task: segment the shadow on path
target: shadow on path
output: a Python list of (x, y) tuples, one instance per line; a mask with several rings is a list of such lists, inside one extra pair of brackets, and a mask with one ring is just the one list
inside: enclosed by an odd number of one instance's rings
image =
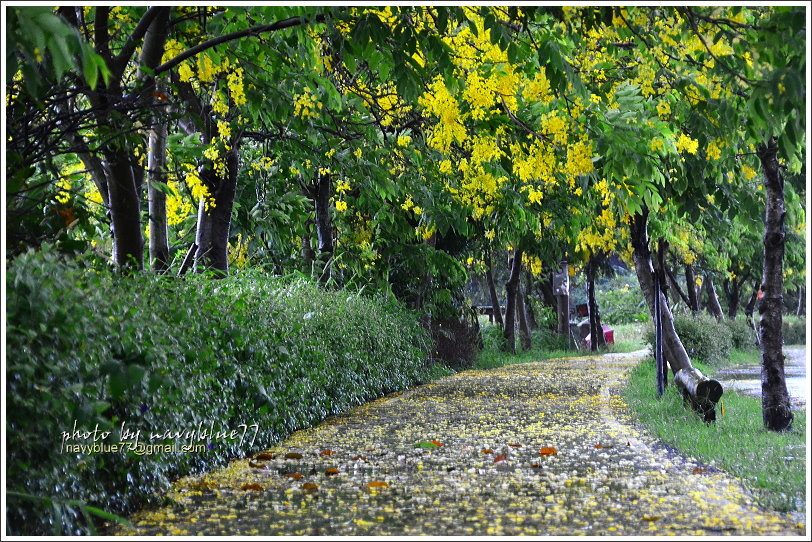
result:
[(803, 533), (788, 517), (759, 509), (739, 482), (725, 473), (677, 455), (634, 426), (617, 391), (627, 370), (638, 362), (643, 353), (542, 361), (487, 371), (468, 371), (363, 405), (311, 429), (300, 431), (260, 457), (238, 461), (206, 475), (181, 479), (170, 495), (174, 505), (131, 517), (138, 531), (126, 534), (291, 535), (693, 535), (799, 535)]

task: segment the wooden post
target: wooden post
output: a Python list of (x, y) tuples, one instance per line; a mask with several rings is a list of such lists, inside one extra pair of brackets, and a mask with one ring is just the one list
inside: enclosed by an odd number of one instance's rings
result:
[(665, 382), (664, 378), (665, 373), (663, 359), (662, 327), (661, 306), (660, 286), (659, 273), (653, 273), (654, 293), (654, 318), (655, 340), (655, 353), (657, 392), (658, 397), (662, 397), (665, 387)]

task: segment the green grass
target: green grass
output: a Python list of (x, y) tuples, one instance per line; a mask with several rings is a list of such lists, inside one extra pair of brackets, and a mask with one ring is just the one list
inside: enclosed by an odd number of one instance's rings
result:
[[(717, 422), (707, 425), (690, 410), (684, 407), (681, 396), (673, 385), (669, 385), (662, 399), (656, 399), (654, 364), (645, 360), (631, 374), (624, 395), (626, 401), (649, 432), (668, 445), (707, 464), (718, 467), (745, 481), (763, 506), (783, 512), (805, 510), (806, 463), (806, 410), (795, 410), (794, 430), (784, 433), (768, 432), (763, 428), (760, 399), (745, 396), (727, 389), (717, 409)], [(758, 359), (758, 353), (734, 351), (724, 365), (748, 363)], [(694, 361), (695, 366), (705, 374), (712, 374), (720, 365), (709, 367)], [(722, 405), (725, 413), (719, 416)]]

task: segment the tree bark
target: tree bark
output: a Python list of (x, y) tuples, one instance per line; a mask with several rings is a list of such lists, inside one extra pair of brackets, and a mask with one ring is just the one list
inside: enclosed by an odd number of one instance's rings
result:
[[(569, 318), (569, 305), (568, 282), (568, 266), (566, 261), (562, 259), (561, 266), (561, 278), (562, 284), (556, 291), (556, 284), (553, 285), (553, 290), (557, 303), (557, 310), (558, 324), (557, 331), (559, 335), (566, 337), (570, 337)], [(567, 285), (563, 285), (563, 281), (567, 281)]]
[(530, 299), (530, 293), (532, 289), (533, 276), (528, 272), (525, 274), (527, 287), (522, 290), (524, 307), (529, 329), (534, 330), (538, 328), (538, 326)]
[(696, 277), (692, 264), (685, 264), (685, 268), (686, 286), (689, 303), (688, 304), (691, 311), (695, 313), (699, 311), (699, 302), (697, 292)]
[[(654, 315), (654, 300), (653, 269), (651, 261), (651, 253), (648, 246), (647, 225), (648, 210), (644, 210), (642, 214), (635, 214), (630, 225), (634, 264), (639, 283), (642, 290), (651, 314)], [(663, 347), (665, 356), (674, 374), (683, 369), (691, 369), (692, 365), (685, 349), (674, 327), (672, 315), (664, 297), (661, 292), (660, 296), (663, 337)]]
[(199, 203), (198, 218), (198, 225), (196, 241), (198, 247), (195, 259), (195, 266), (198, 273), (208, 270), (214, 271), (217, 278), (223, 277), (228, 274), (228, 244), (232, 211), (236, 193), (237, 175), (239, 164), (239, 156), (238, 145), (234, 142), (231, 150), (226, 153), (226, 174), (224, 178), (217, 178), (215, 172), (207, 166), (203, 168), (200, 174), (201, 181), (209, 188), (214, 200), (214, 206), (207, 209), (203, 200)]
[(586, 286), (587, 292), (587, 301), (589, 317), (590, 337), (590, 347), (591, 351), (596, 351), (601, 347), (605, 347), (606, 343), (601, 324), (599, 310), (595, 295), (595, 286), (596, 270), (598, 263), (597, 256), (591, 255), (586, 267), (587, 282)]
[(512, 353), (516, 353), (515, 344), (515, 321), (517, 298), (517, 294), (521, 269), (522, 250), (516, 249), (512, 259), (511, 270), (506, 286), (507, 299), (503, 335), (506, 341), (505, 346), (507, 350)]
[(520, 344), (522, 350), (526, 351), (532, 349), (532, 340), (526, 314), (526, 309), (524, 301), (524, 294), (520, 283), (517, 287), (516, 300), (516, 311), (518, 316)]
[(111, 226), (113, 237), (113, 261), (119, 269), (135, 269), (139, 270), (143, 268), (143, 237), (140, 220), (141, 216), (140, 200), (131, 163), (131, 154), (123, 148), (126, 143), (120, 139), (107, 146), (103, 154), (108, 158), (103, 164), (108, 182), (108, 192), (110, 200)]
[(331, 179), (329, 174), (323, 174), (319, 173), (316, 184), (315, 203), (315, 220), (317, 232), (318, 244), (318, 258), (321, 265), (319, 280), (322, 284), (329, 282), (331, 274), (331, 262), (334, 250), (332, 234), (332, 226), (330, 212)]
[(690, 301), (686, 294), (683, 291), (677, 281), (676, 277), (671, 269), (666, 266), (665, 270), (668, 277), (669, 282), (672, 288), (676, 291), (680, 298), (686, 305), (690, 307)]
[(504, 323), (501, 311), (501, 304), (498, 297), (493, 276), (492, 268), (492, 264), (490, 252), (486, 251), (485, 256), (486, 271), (485, 271), (488, 288), (490, 294), (493, 316), (493, 318), (497, 325), (504, 330)]
[(706, 287), (708, 301), (707, 306), (709, 311), (716, 319), (720, 321), (724, 320), (724, 314), (717, 294), (716, 293), (712, 275), (710, 274), (705, 274), (703, 283)]
[(315, 260), (315, 253), (312, 247), (312, 242), (310, 230), (310, 225), (314, 223), (312, 219), (308, 219), (305, 224), (305, 232), (301, 237), (301, 247), (302, 269), (303, 272), (308, 275), (312, 275), (313, 271), (313, 264)]
[(158, 121), (151, 131), (149, 138), (148, 163), (149, 176), (148, 189), (148, 208), (150, 229), (149, 234), (149, 252), (151, 264), (154, 271), (162, 273), (168, 269), (169, 265), (168, 227), (166, 201), (167, 195), (161, 190), (156, 187), (156, 183), (166, 184), (166, 149), (167, 127), (163, 121)]
[(798, 290), (798, 303), (796, 312), (796, 316), (803, 316), (805, 313), (805, 286), (800, 286)]
[(784, 365), (782, 326), (783, 296), (783, 259), (785, 239), (784, 220), (786, 214), (784, 200), (784, 184), (777, 159), (777, 146), (776, 141), (773, 137), (768, 143), (759, 145), (758, 152), (765, 178), (766, 197), (763, 270), (761, 288), (763, 295), (759, 303), (759, 333), (761, 341), (762, 366), (761, 370), (763, 423), (769, 431), (783, 431), (791, 429), (793, 420), (785, 378)]
[(741, 287), (745, 279), (744, 278), (737, 280), (736, 278), (732, 279), (729, 278), (724, 281), (723, 287), (727, 298), (728, 310), (728, 317), (731, 319), (735, 319), (738, 312), (741, 299)]

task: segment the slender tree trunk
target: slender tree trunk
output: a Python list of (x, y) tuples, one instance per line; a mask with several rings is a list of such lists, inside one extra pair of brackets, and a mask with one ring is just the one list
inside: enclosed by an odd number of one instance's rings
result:
[(521, 266), (522, 251), (517, 248), (512, 259), (511, 270), (506, 286), (507, 297), (505, 319), (505, 326), (503, 331), (503, 335), (506, 341), (506, 349), (512, 353), (516, 353), (515, 344), (515, 323), (517, 296)]
[(148, 163), (149, 174), (148, 193), (148, 206), (150, 230), (149, 235), (149, 251), (151, 264), (154, 271), (161, 273), (165, 272), (169, 266), (168, 228), (166, 201), (167, 196), (164, 191), (156, 187), (156, 183), (166, 184), (166, 146), (167, 130), (165, 122), (159, 120), (150, 133), (149, 140)]
[(758, 299), (759, 283), (755, 283), (753, 287), (751, 295), (745, 307), (744, 312), (748, 319), (752, 317), (755, 307), (756, 303)]
[(672, 288), (676, 291), (679, 297), (686, 305), (686, 306), (690, 307), (690, 301), (685, 293), (682, 289), (677, 281), (676, 277), (671, 269), (666, 266), (665, 270), (670, 284)]
[(315, 199), (315, 220), (317, 232), (318, 244), (318, 257), (321, 267), (319, 279), (320, 283), (327, 283), (331, 275), (331, 262), (334, 250), (332, 234), (332, 226), (330, 212), (331, 182), (330, 174), (319, 174), (317, 179)]
[(519, 332), (520, 342), (522, 350), (526, 351), (532, 349), (532, 342), (531, 335), (527, 319), (524, 300), (524, 293), (520, 283), (517, 288), (516, 299), (516, 309), (519, 325)]
[(312, 247), (312, 240), (310, 230), (310, 225), (314, 223), (312, 219), (308, 219), (305, 224), (305, 232), (301, 237), (301, 247), (302, 271), (306, 274), (311, 275), (313, 271), (313, 264), (315, 260), (315, 253)]
[(760, 322), (759, 327), (761, 342), (762, 366), (761, 374), (762, 388), (762, 410), (764, 426), (769, 430), (776, 431), (789, 430), (792, 426), (793, 418), (785, 379), (782, 328), (783, 294), (783, 260), (785, 239), (784, 222), (785, 215), (784, 194), (784, 184), (777, 159), (777, 144), (774, 138), (767, 143), (759, 146), (758, 152), (765, 178), (766, 198), (763, 270), (761, 290), (763, 295), (759, 303)]
[(803, 316), (805, 313), (805, 287), (801, 286), (798, 291), (798, 303), (796, 312), (796, 316)]
[(524, 299), (523, 300), (528, 326), (532, 331), (539, 328), (536, 320), (535, 315), (530, 298), (530, 293), (532, 290), (533, 277), (529, 272), (525, 274), (527, 287), (522, 290)]
[(562, 259), (561, 263), (560, 274), (558, 274), (558, 280), (561, 284), (556, 284), (555, 275), (553, 281), (553, 289), (557, 302), (557, 310), (558, 324), (557, 331), (560, 336), (570, 337), (569, 318), (569, 294), (568, 273), (569, 269), (566, 261)]
[(699, 304), (695, 272), (691, 264), (685, 264), (685, 268), (686, 286), (689, 303), (688, 304), (691, 311), (695, 313), (699, 311)]
[(706, 287), (708, 300), (708, 310), (716, 319), (720, 321), (724, 320), (724, 314), (717, 294), (716, 293), (712, 275), (710, 274), (705, 274), (703, 283)]
[(498, 297), (493, 276), (492, 268), (491, 253), (486, 251), (485, 256), (486, 271), (485, 272), (491, 301), (493, 316), (494, 320), (500, 328), (504, 329), (504, 323), (501, 311), (501, 304)]
[(196, 271), (214, 270), (217, 277), (225, 277), (228, 273), (228, 244), (232, 211), (236, 193), (237, 175), (239, 164), (238, 144), (235, 142), (225, 157), (226, 163), (226, 178), (218, 179), (213, 171), (206, 166), (200, 174), (201, 181), (208, 186), (213, 196), (215, 205), (205, 209), (205, 203), (201, 200), (198, 212), (198, 225), (196, 242), (198, 247), (195, 259)]
[(556, 298), (553, 292), (551, 275), (548, 273), (545, 277), (538, 281), (538, 289), (541, 295), (540, 297), (543, 304), (548, 307), (556, 311), (558, 306)]
[(738, 312), (741, 294), (740, 292), (741, 286), (741, 281), (735, 279), (729, 279), (729, 278), (724, 281), (723, 287), (727, 298), (728, 310), (728, 317), (731, 319), (735, 319)]
[(586, 267), (587, 282), (586, 286), (587, 292), (587, 300), (591, 341), (590, 342), (590, 349), (595, 352), (601, 347), (605, 347), (606, 343), (602, 328), (600, 317), (598, 304), (595, 295), (595, 286), (596, 270), (599, 258), (595, 255), (591, 255)]
[[(651, 260), (651, 253), (648, 246), (647, 225), (648, 210), (644, 210), (643, 214), (635, 214), (630, 226), (633, 251), (633, 258), (637, 277), (652, 316), (654, 315), (654, 292), (653, 275), (654, 271)], [(692, 368), (688, 355), (674, 327), (673, 318), (664, 296), (660, 292), (663, 340), (663, 351), (674, 375), (680, 370)]]

